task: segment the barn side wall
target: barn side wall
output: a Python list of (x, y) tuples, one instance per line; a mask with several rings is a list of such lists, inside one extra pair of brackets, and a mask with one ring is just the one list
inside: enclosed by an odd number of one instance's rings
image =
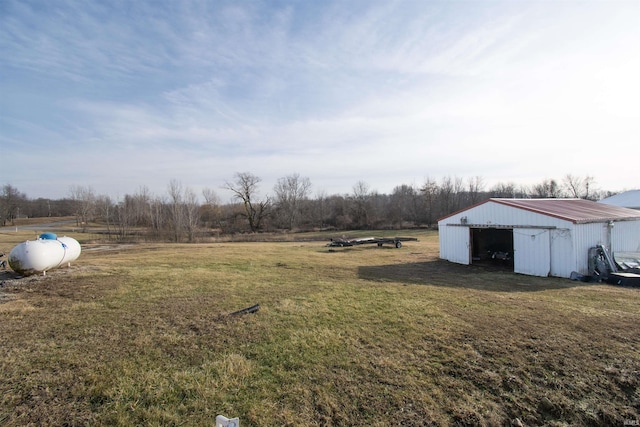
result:
[(581, 224), (577, 224), (575, 229), (574, 244), (574, 250), (576, 254), (576, 264), (575, 271), (585, 275), (589, 273), (588, 268), (588, 250), (597, 245), (603, 245), (614, 253), (617, 252), (640, 252), (640, 221), (616, 221), (611, 227), (608, 222)]
[(612, 234), (611, 243), (613, 252), (640, 252), (640, 220), (636, 220), (634, 221), (624, 221), (614, 222), (612, 230)]
[(608, 247), (607, 230), (606, 223), (590, 223), (588, 224), (579, 224), (575, 226), (574, 241), (574, 251), (576, 255), (576, 264), (574, 270), (581, 274), (586, 275), (589, 273), (588, 268), (588, 253), (589, 249), (598, 245), (603, 245)]

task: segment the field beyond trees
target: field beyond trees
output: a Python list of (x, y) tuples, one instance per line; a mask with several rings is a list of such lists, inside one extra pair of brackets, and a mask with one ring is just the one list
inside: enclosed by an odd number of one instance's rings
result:
[[(51, 271), (45, 275), (16, 279), (13, 273), (0, 271), (0, 424), (10, 426), (37, 425), (185, 425), (214, 426), (216, 414), (240, 418), (241, 426), (387, 426), (392, 425), (493, 426), (497, 425), (556, 426), (580, 425), (591, 426), (636, 425), (640, 422), (640, 289), (516, 275), (494, 266), (459, 266), (438, 259), (437, 233), (429, 230), (391, 233), (420, 239), (400, 248), (369, 246), (330, 249), (316, 235), (297, 235), (298, 242), (233, 242), (189, 244), (125, 244), (90, 242), (84, 234), (69, 234), (80, 241), (84, 252), (71, 267)], [(0, 230), (0, 253), (33, 236), (33, 232), (15, 232)], [(236, 315), (229, 313), (260, 303), (258, 312)]]

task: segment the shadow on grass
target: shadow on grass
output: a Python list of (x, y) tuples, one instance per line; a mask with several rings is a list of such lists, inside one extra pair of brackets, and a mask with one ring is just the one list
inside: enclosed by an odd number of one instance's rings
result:
[(6, 280), (17, 279), (22, 278), (22, 276), (12, 270), (7, 269), (5, 270), (0, 269), (0, 281)]
[(502, 292), (534, 292), (553, 289), (563, 289), (584, 286), (596, 285), (599, 283), (586, 283), (562, 278), (530, 276), (514, 273), (511, 268), (497, 265), (486, 264), (478, 265), (465, 265), (453, 263), (443, 260), (434, 260), (425, 262), (372, 266), (362, 266), (358, 268), (358, 275), (361, 279), (384, 282), (400, 282), (405, 284), (455, 287)]

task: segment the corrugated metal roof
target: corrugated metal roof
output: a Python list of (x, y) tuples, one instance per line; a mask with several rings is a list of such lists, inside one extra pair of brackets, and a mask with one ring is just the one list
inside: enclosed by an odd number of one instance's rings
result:
[(437, 220), (440, 221), (489, 202), (493, 202), (565, 220), (575, 223), (585, 223), (628, 220), (640, 220), (640, 211), (581, 199), (520, 199), (498, 198), (491, 198), (465, 209), (449, 214)]
[(584, 223), (627, 220), (640, 219), (640, 212), (635, 210), (611, 205), (604, 204), (582, 199), (506, 199), (496, 198), (487, 200), (505, 205), (530, 211), (570, 221), (574, 223)]

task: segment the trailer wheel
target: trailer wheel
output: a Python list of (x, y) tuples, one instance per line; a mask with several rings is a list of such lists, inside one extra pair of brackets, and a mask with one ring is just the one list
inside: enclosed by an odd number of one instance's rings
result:
[(402, 246), (402, 242), (400, 241), (396, 241), (395, 246), (397, 248), (401, 248)]

